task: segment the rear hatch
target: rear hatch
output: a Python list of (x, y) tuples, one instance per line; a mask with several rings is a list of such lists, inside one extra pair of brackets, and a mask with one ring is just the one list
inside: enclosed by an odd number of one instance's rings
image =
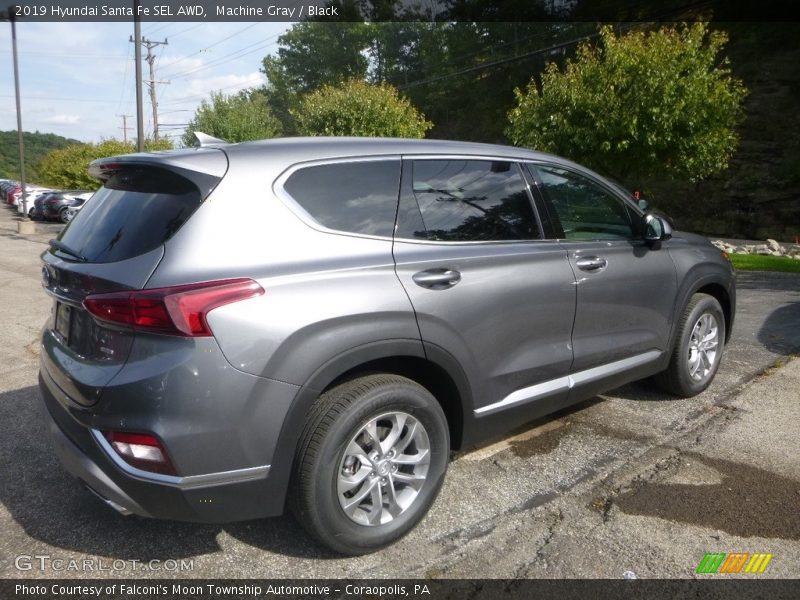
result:
[(95, 194), (91, 202), (73, 218), (43, 254), (43, 287), (53, 300), (52, 309), (42, 336), (42, 367), (57, 386), (78, 404), (89, 406), (97, 402), (103, 389), (125, 364), (136, 334), (132, 331), (98, 322), (84, 309), (83, 302), (88, 295), (142, 289), (163, 257), (165, 242), (176, 233), (208, 196), (227, 171), (227, 157), (220, 149), (205, 148), (160, 154), (136, 154), (94, 161), (89, 172), (105, 184)]

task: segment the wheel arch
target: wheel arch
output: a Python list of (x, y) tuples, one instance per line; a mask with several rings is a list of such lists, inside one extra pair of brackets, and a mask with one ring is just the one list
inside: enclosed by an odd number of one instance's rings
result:
[(368, 374), (389, 373), (406, 377), (428, 389), (441, 405), (448, 423), (451, 449), (458, 450), (469, 436), (465, 431), (471, 421), (471, 398), (466, 377), (450, 355), (438, 348), (425, 346), (418, 340), (390, 340), (363, 345), (349, 350), (328, 361), (318, 369), (298, 391), (284, 420), (272, 459), (270, 471), (271, 488), (282, 495), (281, 501), (285, 502), (285, 497), (292, 474), (297, 446), (310, 409), (316, 399), (327, 389), (354, 378)]
[(692, 295), (699, 293), (707, 294), (715, 298), (720, 304), (722, 308), (725, 321), (725, 343), (727, 344), (731, 336), (733, 321), (733, 309), (730, 295), (725, 287), (721, 283), (715, 282), (711, 282), (703, 285), (695, 290)]
[(673, 349), (681, 316), (692, 297), (698, 293), (708, 294), (715, 298), (721, 305), (725, 321), (725, 344), (730, 340), (734, 321), (736, 303), (734, 282), (730, 275), (726, 277), (715, 269), (704, 273), (689, 273), (684, 279), (684, 284), (679, 292), (673, 316), (672, 325), (668, 348)]

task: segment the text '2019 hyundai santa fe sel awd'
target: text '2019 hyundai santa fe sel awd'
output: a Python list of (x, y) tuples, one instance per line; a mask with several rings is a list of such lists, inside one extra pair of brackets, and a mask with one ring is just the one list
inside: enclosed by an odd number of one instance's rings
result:
[(61, 461), (73, 475), (120, 512), (169, 519), (220, 522), (278, 515), (288, 503), (301, 523), (323, 544), (348, 555), (369, 552), (396, 540), (420, 522), (441, 488), (450, 452), (632, 380), (654, 375), (664, 389), (679, 396), (697, 395), (711, 383), (730, 332), (735, 308), (734, 277), (727, 258), (700, 236), (673, 232), (663, 219), (643, 212), (619, 187), (567, 160), (518, 148), (451, 142), (379, 139), (313, 138), (230, 144), (212, 141), (196, 149), (121, 156), (95, 161), (89, 169), (104, 185), (43, 255), (44, 286), (54, 305), (42, 336), (40, 386)]

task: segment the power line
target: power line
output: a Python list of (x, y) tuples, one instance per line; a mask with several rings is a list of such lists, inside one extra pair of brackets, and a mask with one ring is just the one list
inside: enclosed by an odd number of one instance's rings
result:
[(127, 86), (128, 73), (128, 69), (130, 61), (130, 55), (126, 56), (124, 73), (123, 78), (123, 82), (117, 106), (117, 110), (120, 110), (123, 100)]
[(154, 29), (148, 32), (151, 36), (152, 35), (157, 32), (164, 30), (164, 29), (169, 27), (175, 23), (173, 22), (165, 22), (167, 23), (162, 23)]
[(277, 34), (266, 39), (248, 45), (240, 49), (217, 58), (201, 66), (181, 72), (169, 74), (170, 77), (174, 79), (199, 72), (211, 68), (219, 66), (260, 50), (264, 49), (274, 44), (273, 40), (281, 34)]
[[(26, 101), (37, 100), (65, 101), (70, 102), (95, 103), (104, 103), (113, 104), (117, 102), (116, 100), (107, 100), (85, 97), (68, 97), (46, 96), (25, 96)], [(14, 98), (14, 95), (0, 94), (0, 97), (5, 98)]]
[(202, 26), (206, 23), (199, 23), (195, 25), (187, 28), (178, 32), (170, 34), (171, 35), (169, 36), (174, 38), (178, 36), (198, 28)]
[[(20, 57), (35, 57), (39, 56), (46, 57), (73, 58), (115, 59), (127, 58), (127, 55), (101, 54), (68, 53), (50, 52), (35, 52), (27, 51), (18, 53)], [(4, 50), (0, 50), (0, 54), (10, 54), (10, 51)]]
[(601, 34), (599, 32), (585, 36), (523, 53), (489, 62), (479, 65), (472, 66), (441, 75), (425, 79), (415, 81), (397, 86), (399, 90), (407, 89), (447, 79), (469, 73), (478, 71), (540, 55), (550, 53), (597, 37)]
[(218, 41), (189, 55), (179, 58), (164, 65), (162, 65), (162, 68), (166, 68), (199, 54), (209, 50), (211, 48), (216, 46), (249, 29), (260, 23), (254, 23), (249, 25)]
[(169, 81), (156, 81), (155, 76), (155, 64), (156, 56), (153, 52), (153, 49), (160, 45), (168, 45), (168, 40), (165, 38), (163, 42), (152, 41), (142, 37), (140, 41), (141, 45), (145, 47), (147, 51), (147, 55), (146, 60), (149, 66), (149, 80), (144, 82), (149, 86), (149, 91), (153, 115), (152, 119), (153, 133), (154, 140), (158, 141), (158, 105), (156, 91), (156, 84), (169, 84)]
[[(209, 94), (199, 94), (190, 96), (180, 97), (176, 99), (172, 99), (164, 105), (168, 106), (179, 104), (183, 104), (197, 100), (201, 100), (206, 98)], [(226, 86), (210, 90), (210, 92), (227, 90), (232, 88), (246, 86), (241, 89), (246, 89), (249, 84), (259, 83), (263, 81), (259, 75), (257, 79), (247, 80)]]

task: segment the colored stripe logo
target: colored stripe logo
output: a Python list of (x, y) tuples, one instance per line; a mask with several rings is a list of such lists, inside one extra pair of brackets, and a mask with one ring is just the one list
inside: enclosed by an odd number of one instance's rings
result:
[(696, 574), (716, 574), (739, 573), (741, 572), (753, 574), (758, 573), (763, 573), (772, 559), (774, 554), (758, 553), (753, 554), (745, 553), (706, 553), (696, 570)]

